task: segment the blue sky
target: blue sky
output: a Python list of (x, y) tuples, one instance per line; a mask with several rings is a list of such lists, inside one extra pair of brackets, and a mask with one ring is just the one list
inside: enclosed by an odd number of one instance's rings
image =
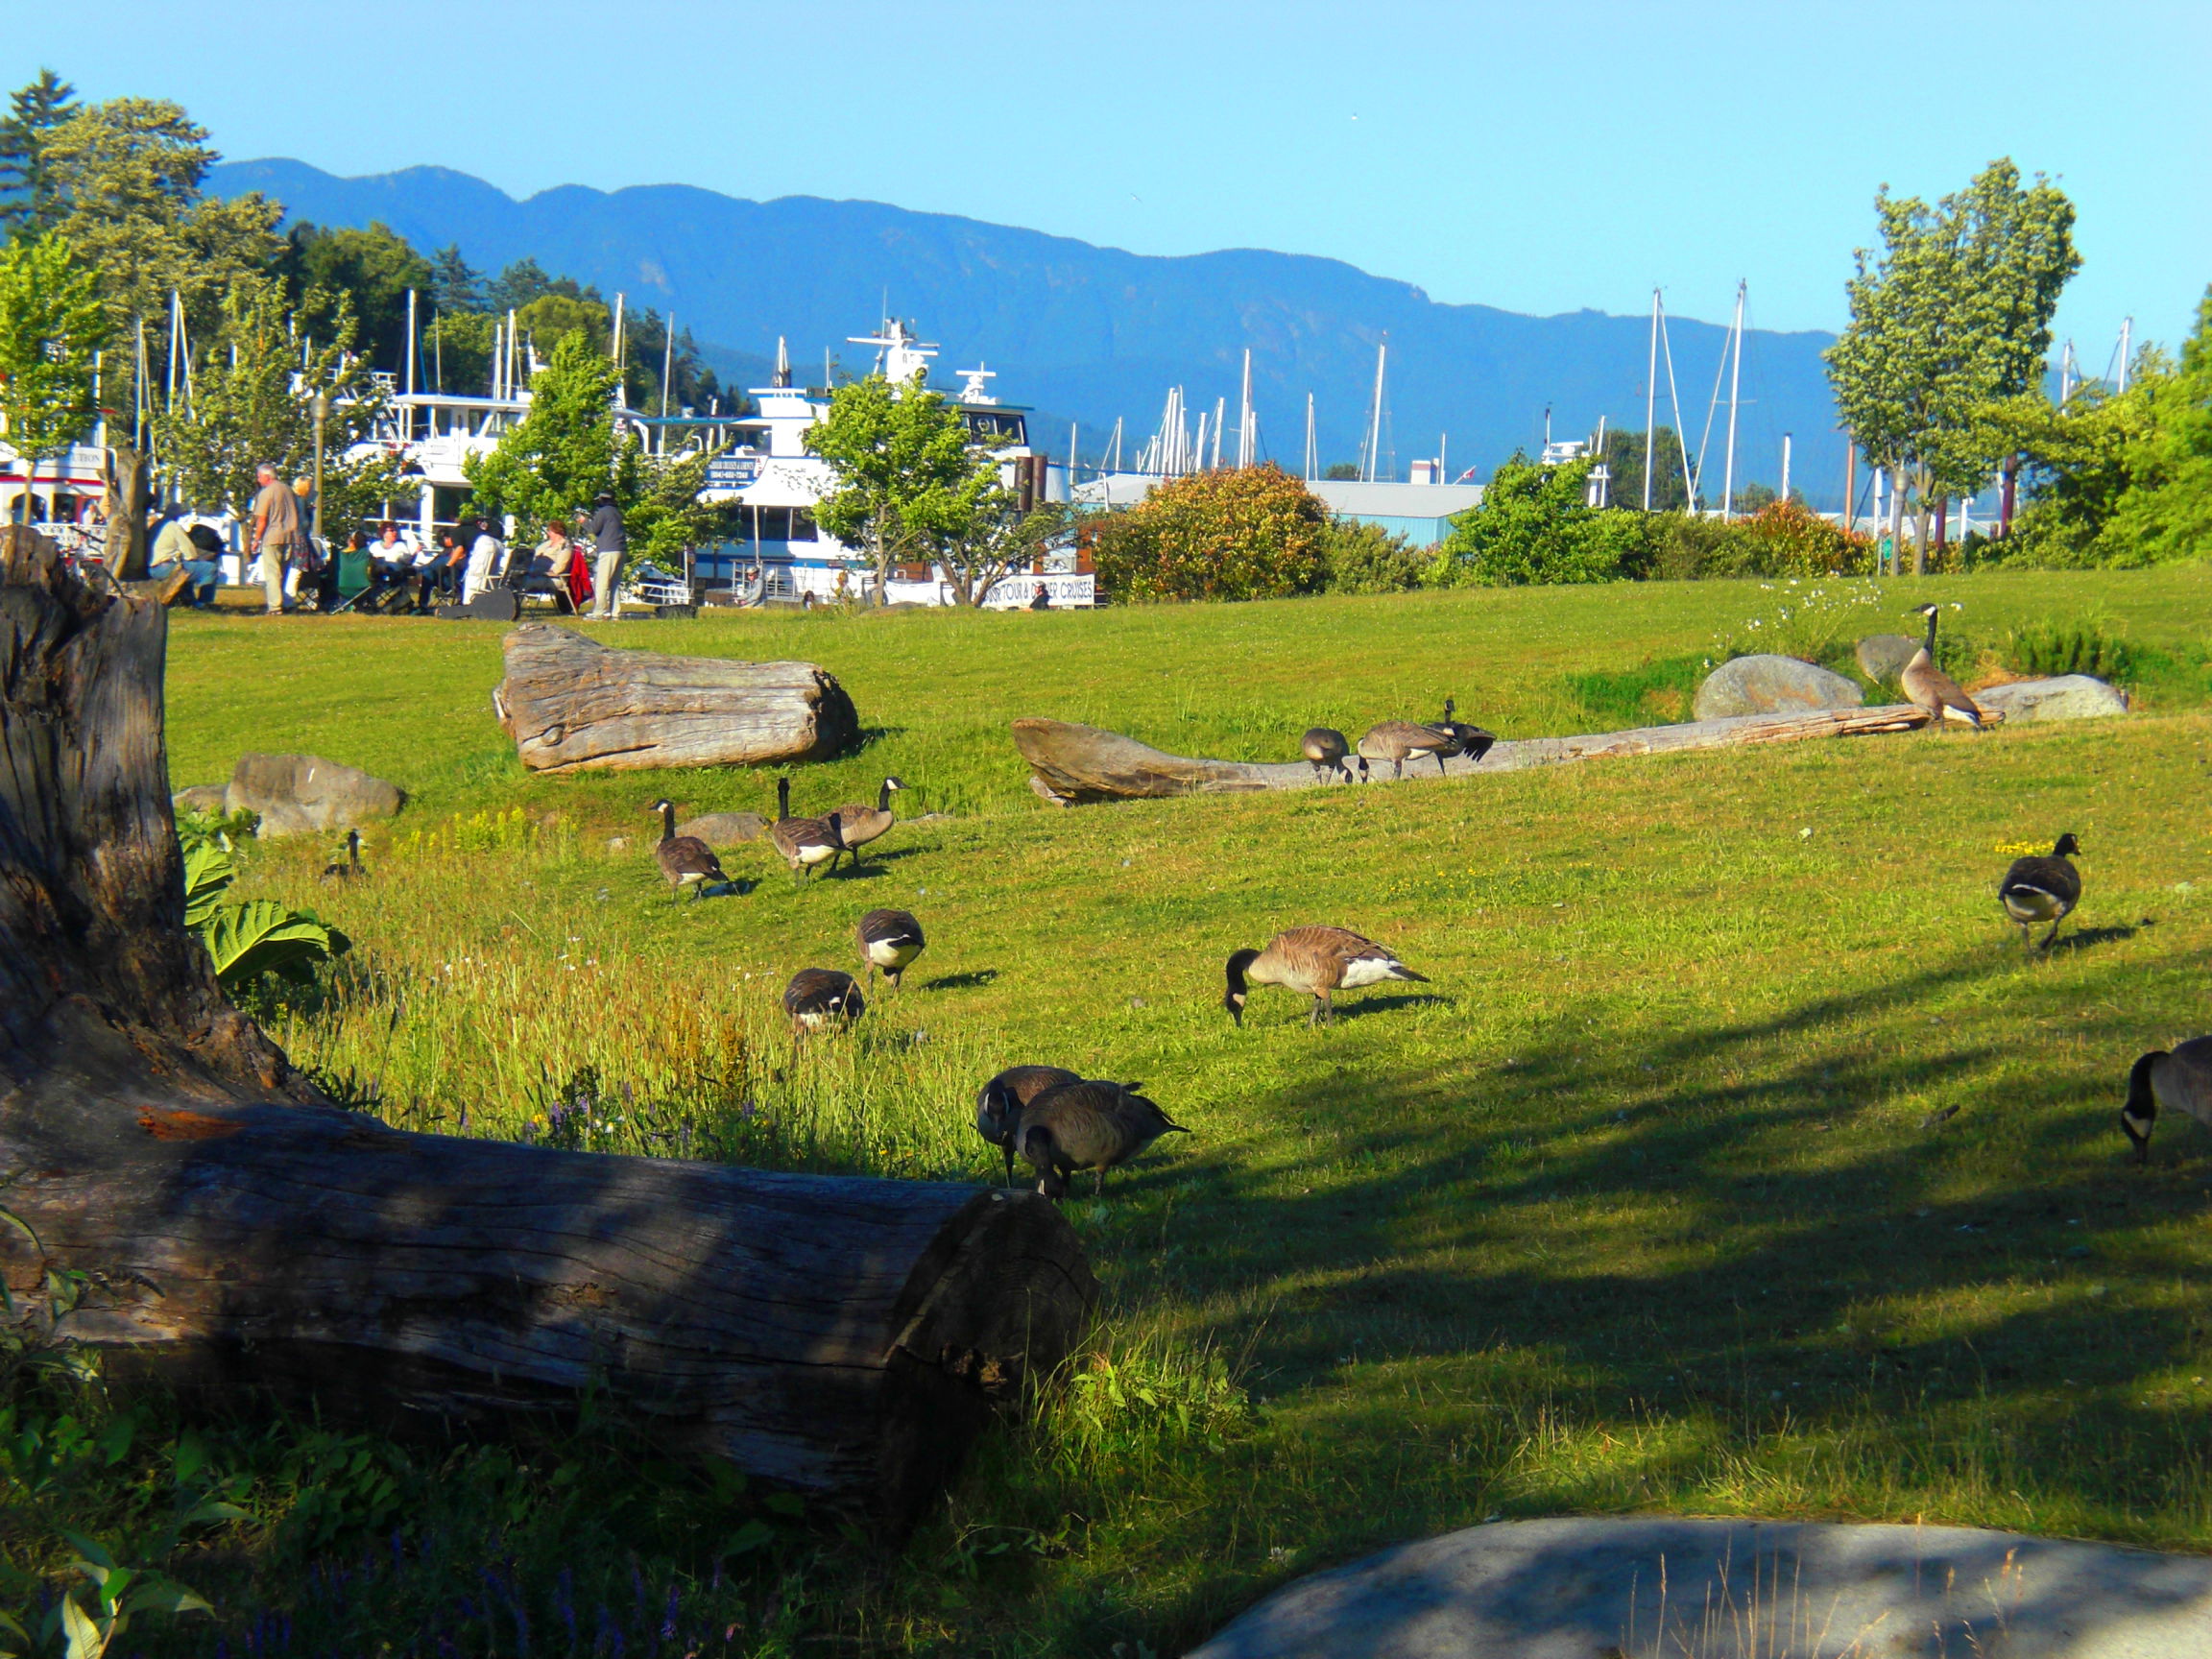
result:
[(1738, 276), (1749, 279), (1751, 322), (1775, 328), (1839, 326), (1852, 248), (1870, 237), (1875, 186), (1935, 197), (1999, 154), (2057, 178), (2078, 204), (2083, 264), (2058, 320), (2094, 372), (2130, 312), (2138, 337), (2178, 342), (2211, 276), (2212, 4), (1985, 4), (1979, 0), (1553, 5), (1303, 4), (888, 5), (829, 0), (716, 4), (239, 4), (104, 0), (92, 7), (12, 6), (0, 51), (9, 86), (49, 62), (89, 95), (157, 94), (184, 103), (231, 159), (288, 155), (346, 175), (434, 162), (474, 174), (520, 196), (559, 183), (689, 182), (737, 195), (861, 197), (1024, 226), (1158, 254), (1248, 245), (1332, 256), (1421, 285), (1434, 298), (1530, 311), (1643, 311), (1657, 281), (1676, 313), (1724, 319)]

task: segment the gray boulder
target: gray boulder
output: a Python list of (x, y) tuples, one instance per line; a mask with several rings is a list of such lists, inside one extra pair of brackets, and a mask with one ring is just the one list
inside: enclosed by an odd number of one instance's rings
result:
[(1773, 655), (1758, 655), (1735, 658), (1715, 669), (1698, 688), (1694, 707), (1695, 718), (1703, 720), (1753, 714), (1806, 713), (1862, 706), (1863, 693), (1855, 682), (1831, 671), (1794, 658)]
[(677, 825), (677, 834), (696, 837), (711, 847), (721, 848), (757, 839), (761, 835), (765, 821), (759, 814), (748, 811), (708, 813)]
[(227, 785), (222, 784), (192, 785), (176, 792), (172, 798), (173, 811), (180, 815), (187, 812), (198, 811), (220, 815), (226, 810)]
[(1479, 1654), (1532, 1659), (1693, 1653), (1711, 1659), (1747, 1659), (1782, 1650), (1776, 1634), (1787, 1625), (1789, 1652), (1821, 1655), (2003, 1653), (2008, 1659), (2132, 1659), (2212, 1652), (2212, 1559), (1960, 1527), (1593, 1517), (1497, 1523), (1403, 1546), (1294, 1582), (1247, 1610), (1187, 1659), (1460, 1659)]
[(1979, 706), (2002, 711), (2008, 723), (2110, 717), (2128, 712), (2127, 694), (2105, 682), (2087, 675), (2069, 675), (1986, 687), (1971, 693)]
[(360, 770), (315, 756), (249, 753), (240, 757), (224, 796), (225, 811), (252, 810), (261, 816), (260, 835), (277, 837), (347, 828), (397, 814), (406, 798), (398, 787)]
[(1922, 640), (1897, 634), (1880, 634), (1860, 639), (1855, 648), (1855, 656), (1861, 669), (1869, 679), (1878, 683), (1894, 684), (1903, 668), (1922, 647)]

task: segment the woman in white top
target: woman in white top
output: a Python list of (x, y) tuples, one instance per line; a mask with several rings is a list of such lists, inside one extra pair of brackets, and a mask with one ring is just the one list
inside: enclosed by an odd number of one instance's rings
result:
[(504, 548), (487, 521), (474, 526), (475, 534), (471, 542), (464, 578), (463, 604), (469, 603), (493, 585), (500, 570)]

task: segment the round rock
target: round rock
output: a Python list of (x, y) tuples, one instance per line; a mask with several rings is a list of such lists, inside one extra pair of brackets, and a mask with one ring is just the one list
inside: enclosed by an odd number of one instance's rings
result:
[(1880, 683), (1894, 684), (1903, 668), (1922, 647), (1922, 640), (1896, 634), (1881, 634), (1862, 638), (1855, 647), (1855, 656), (1861, 669), (1870, 679)]
[(1566, 1518), (1482, 1526), (1395, 1549), (1292, 1583), (1241, 1615), (1186, 1659), (1455, 1659), (1492, 1654), (1536, 1659), (1693, 1653), (1707, 1659), (1748, 1659), (1782, 1651), (1812, 1656), (2003, 1653), (2008, 1659), (2135, 1659), (2212, 1652), (2212, 1559), (1965, 1528), (1647, 1518)]
[(2105, 682), (2087, 675), (2070, 675), (1986, 687), (1972, 694), (1981, 707), (2001, 710), (2008, 723), (2107, 717), (2126, 714), (2129, 709), (2126, 693)]
[(748, 811), (708, 813), (677, 825), (677, 834), (696, 837), (711, 847), (721, 848), (757, 839), (762, 832), (764, 821), (760, 814)]
[(260, 815), (260, 835), (277, 837), (350, 827), (397, 814), (405, 798), (399, 787), (360, 770), (315, 756), (249, 753), (240, 757), (225, 793), (226, 811), (251, 810)]
[(1805, 713), (1862, 706), (1863, 694), (1857, 684), (1841, 675), (1795, 658), (1774, 655), (1756, 655), (1735, 658), (1715, 669), (1697, 689), (1694, 709), (1696, 720), (1754, 714)]

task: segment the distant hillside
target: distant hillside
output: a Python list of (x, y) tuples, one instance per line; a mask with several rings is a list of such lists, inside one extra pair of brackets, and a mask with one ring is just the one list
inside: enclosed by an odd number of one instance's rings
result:
[[(1306, 395), (1311, 391), (1323, 460), (1354, 459), (1364, 428), (1378, 338), (1389, 335), (1386, 459), (1434, 455), (1442, 432), (1454, 473), (1541, 444), (1547, 404), (1556, 436), (1582, 436), (1604, 415), (1616, 425), (1642, 427), (1647, 322), (1587, 311), (1544, 318), (1431, 301), (1420, 289), (1323, 258), (1238, 250), (1182, 257), (1144, 256), (1032, 231), (875, 204), (795, 197), (758, 203), (674, 184), (605, 192), (564, 185), (518, 203), (484, 181), (439, 167), (343, 180), (292, 159), (219, 165), (207, 187), (228, 197), (257, 189), (283, 203), (290, 218), (341, 227), (381, 220), (424, 251), (457, 242), (473, 265), (493, 270), (521, 256), (676, 315), (724, 374), (752, 382), (785, 335), (797, 364), (818, 366), (827, 347), (856, 370), (869, 360), (844, 338), (872, 330), (883, 302), (943, 347), (939, 377), (982, 359), (1000, 373), (996, 392), (1050, 415), (1032, 433), (1044, 448), (1065, 452), (1069, 419), (1080, 420), (1084, 454), (1093, 455), (1118, 416), (1130, 457), (1157, 422), (1167, 387), (1181, 383), (1192, 410), (1237, 397), (1241, 349), (1251, 346), (1264, 448), (1295, 469), (1302, 455)], [(1744, 356), (1738, 476), (1775, 482), (1782, 432), (1795, 433), (1795, 483), (1819, 504), (1839, 493), (1843, 451), (1818, 356), (1832, 335), (1752, 333)], [(1704, 423), (1725, 328), (1679, 320), (1671, 324), (1676, 377), (1693, 446)], [(1707, 467), (1717, 493), (1724, 410), (1716, 421)], [(1479, 206), (1439, 203), (1438, 212), (1479, 218)], [(1669, 419), (1663, 369), (1659, 419)]]

